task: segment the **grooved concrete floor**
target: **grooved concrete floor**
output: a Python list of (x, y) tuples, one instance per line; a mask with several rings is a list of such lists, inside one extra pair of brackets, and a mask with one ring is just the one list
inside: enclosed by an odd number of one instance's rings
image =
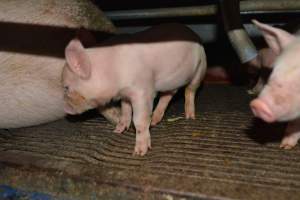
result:
[(94, 198), (105, 199), (275, 199), (300, 199), (300, 146), (295, 147), (292, 151), (279, 149), (279, 144), (286, 124), (275, 124), (269, 125), (254, 119), (248, 105), (251, 98), (243, 87), (207, 84), (199, 92), (197, 99), (197, 120), (184, 120), (183, 96), (179, 94), (171, 104), (162, 123), (151, 129), (152, 149), (145, 157), (132, 157), (135, 137), (133, 129), (121, 135), (112, 133), (114, 127), (108, 123), (101, 117), (92, 112), (79, 118), (68, 120), (62, 120), (42, 126), (11, 130), (0, 130), (0, 184), (8, 184), (18, 187), (41, 191), (65, 198), (90, 199)]

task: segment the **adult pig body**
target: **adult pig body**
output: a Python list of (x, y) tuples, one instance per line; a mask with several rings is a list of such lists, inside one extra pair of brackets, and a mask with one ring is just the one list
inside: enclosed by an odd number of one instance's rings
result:
[[(15, 128), (27, 126), (31, 126), (56, 120), (64, 117), (63, 104), (63, 89), (61, 83), (61, 76), (63, 67), (65, 63), (63, 54), (65, 46), (74, 35), (79, 26), (94, 30), (101, 30), (107, 32), (111, 32), (115, 30), (111, 23), (105, 20), (101, 12), (92, 3), (87, 0), (68, 0), (64, 1), (56, 0), (40, 0), (42, 1), (29, 0), (25, 2), (21, 2), (17, 0), (11, 0), (9, 1), (0, 1), (0, 20), (1, 34), (0, 41), (1, 45), (0, 50), (0, 128)], [(90, 14), (84, 13), (86, 9)]]
[[(63, 106), (63, 94), (60, 82), (60, 75), (62, 72), (63, 61), (56, 58), (47, 58), (47, 66), (41, 66), (43, 60), (46, 61), (43, 57), (32, 59), (32, 56), (28, 55), (17, 55), (18, 58), (13, 65), (0, 67), (0, 95), (1, 93), (0, 102), (0, 128), (13, 128), (25, 126), (30, 126), (52, 121), (64, 117)], [(6, 61), (0, 60), (1, 64)], [(30, 59), (31, 63), (27, 63)]]
[[(168, 104), (178, 88), (188, 84), (185, 94), (186, 99), (185, 108), (187, 118), (195, 118), (195, 113), (194, 102), (195, 92), (204, 76), (206, 69), (206, 57), (203, 47), (200, 43), (198, 36), (185, 26), (178, 24), (163, 24), (135, 34), (118, 36), (103, 43), (98, 47), (85, 49), (76, 39), (70, 42), (66, 49), (66, 59), (68, 64), (63, 73), (64, 86), (67, 90), (65, 95), (66, 103), (65, 109), (68, 113), (73, 114), (80, 113), (88, 109), (98, 105), (102, 105), (113, 99), (122, 99), (122, 116), (119, 123), (114, 131), (121, 133), (130, 125), (132, 110), (133, 112), (133, 120), (136, 130), (136, 140), (135, 153), (139, 155), (144, 155), (150, 145), (150, 134), (149, 130), (150, 122), (154, 125), (160, 121)], [(157, 106), (154, 111), (151, 119), (153, 100), (157, 92), (162, 92)]]

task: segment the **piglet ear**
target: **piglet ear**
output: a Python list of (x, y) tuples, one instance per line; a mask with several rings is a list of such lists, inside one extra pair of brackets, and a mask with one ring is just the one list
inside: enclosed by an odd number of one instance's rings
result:
[(90, 60), (86, 52), (86, 51), (81, 43), (78, 39), (74, 39), (70, 41), (65, 50), (65, 53), (66, 61), (68, 64), (68, 66), (72, 72), (73, 71), (76, 74), (81, 78), (83, 79), (87, 79), (90, 77), (91, 71), (91, 65)]
[(262, 33), (268, 45), (276, 54), (280, 54), (285, 47), (293, 41), (294, 41), (295, 37), (295, 36), (282, 29), (273, 27), (269, 25), (259, 22), (256, 20), (252, 20), (252, 21), (259, 29)]

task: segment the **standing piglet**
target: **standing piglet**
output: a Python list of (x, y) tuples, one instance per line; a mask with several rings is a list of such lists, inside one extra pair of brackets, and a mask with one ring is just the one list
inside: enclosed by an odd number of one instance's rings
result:
[[(63, 83), (65, 90), (65, 111), (70, 114), (76, 114), (81, 113), (89, 109), (104, 105), (112, 100), (116, 100), (121, 99), (122, 116), (114, 131), (120, 134), (130, 126), (132, 115), (136, 131), (136, 142), (134, 150), (134, 154), (143, 156), (151, 146), (149, 127), (160, 122), (171, 99), (176, 92), (178, 88), (187, 85), (185, 92), (185, 112), (186, 118), (195, 118), (195, 93), (203, 78), (206, 70), (206, 57), (203, 46), (199, 42), (198, 36), (187, 27), (179, 24), (167, 24), (156, 26), (142, 32), (130, 35), (124, 35), (116, 36), (97, 47), (85, 49), (78, 39), (73, 39), (68, 45), (65, 50), (66, 61), (67, 63), (63, 71)], [(160, 98), (151, 118), (153, 106), (153, 101), (157, 92), (161, 92)]]
[(284, 121), (289, 121), (285, 135), (281, 143), (280, 148), (289, 149), (295, 146), (300, 136), (300, 37), (297, 37), (281, 29), (272, 27), (254, 20), (253, 21), (262, 32), (267, 43), (274, 52), (279, 55), (274, 62), (273, 70), (267, 84), (263, 89), (258, 98), (252, 101), (250, 105), (254, 115), (262, 119), (267, 122)]

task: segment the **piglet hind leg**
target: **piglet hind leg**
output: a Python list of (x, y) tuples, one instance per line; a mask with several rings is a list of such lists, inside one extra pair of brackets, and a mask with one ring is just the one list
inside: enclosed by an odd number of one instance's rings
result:
[(162, 119), (169, 103), (177, 91), (178, 90), (173, 90), (175, 91), (166, 92), (162, 93), (159, 99), (159, 101), (152, 115), (151, 126), (154, 126), (158, 124)]
[(185, 115), (186, 119), (195, 119), (195, 98), (196, 92), (200, 85), (202, 80), (203, 80), (206, 69), (206, 61), (207, 60), (203, 59), (199, 66), (195, 75), (191, 82), (189, 83), (185, 89)]
[(195, 119), (195, 97), (196, 89), (198, 88), (194, 87), (188, 86), (185, 88), (185, 113), (186, 119)]
[(118, 124), (120, 120), (121, 113), (120, 109), (116, 106), (109, 105), (104, 107), (99, 107), (98, 109), (99, 111), (107, 120), (113, 124)]
[(135, 126), (136, 132), (136, 142), (134, 150), (134, 155), (144, 156), (147, 152), (149, 147), (150, 149), (151, 147), (151, 143), (149, 127), (150, 127), (152, 109), (153, 105), (153, 99), (152, 95), (145, 94), (144, 92), (138, 92), (132, 100), (133, 117), (133, 121)]
[(280, 147), (280, 148), (287, 149), (292, 149), (297, 143), (300, 137), (300, 119), (297, 119), (288, 123), (286, 131), (284, 136), (281, 142)]
[(129, 129), (131, 123), (132, 115), (132, 108), (130, 102), (123, 100), (121, 102), (121, 116), (119, 121), (116, 126), (116, 127), (113, 132), (117, 133), (121, 133)]

